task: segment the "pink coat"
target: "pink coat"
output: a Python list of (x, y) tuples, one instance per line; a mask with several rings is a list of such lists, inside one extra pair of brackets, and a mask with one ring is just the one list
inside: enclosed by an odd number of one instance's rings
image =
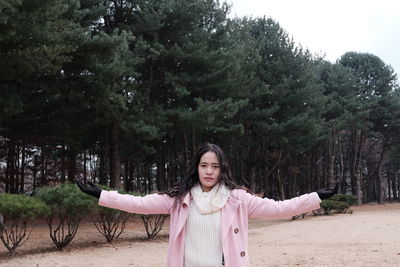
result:
[[(252, 195), (241, 189), (236, 189), (231, 191), (231, 195), (226, 204), (221, 211), (221, 234), (222, 246), (226, 267), (242, 267), (249, 266), (248, 247), (248, 217), (271, 219), (287, 218), (319, 208), (320, 200), (317, 193), (306, 194), (298, 197), (283, 201), (277, 201)], [(185, 196), (182, 203), (173, 208), (175, 198), (172, 198), (165, 194), (152, 194), (140, 197), (119, 194), (115, 191), (105, 191), (103, 190), (98, 204), (106, 207), (118, 209), (132, 213), (149, 214), (170, 214), (170, 227), (168, 260), (166, 266), (169, 267), (183, 267), (184, 261), (185, 224), (188, 216), (191, 197), (190, 192)]]

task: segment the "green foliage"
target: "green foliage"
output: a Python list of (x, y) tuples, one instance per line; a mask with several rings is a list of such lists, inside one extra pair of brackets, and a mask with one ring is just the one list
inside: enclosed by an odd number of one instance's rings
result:
[(350, 206), (355, 205), (357, 202), (357, 197), (356, 197), (352, 195), (348, 195), (338, 194), (331, 197), (330, 200), (339, 201), (347, 203)]
[(349, 207), (349, 206), (350, 205), (345, 202), (328, 199), (326, 200), (322, 200), (320, 204), (320, 206), (323, 210), (325, 215), (327, 215), (333, 211), (337, 212), (338, 213), (345, 213)]
[[(348, 52), (343, 55), (338, 62), (348, 70), (355, 78), (354, 86), (350, 87), (353, 92), (354, 97), (351, 99), (350, 110), (353, 114), (353, 127), (364, 129), (374, 128), (381, 130), (385, 130), (381, 122), (385, 117), (384, 110), (386, 105), (391, 106), (386, 103), (385, 105), (385, 98), (391, 95), (396, 87), (396, 76), (391, 67), (387, 65), (377, 56), (367, 53)], [(377, 112), (375, 108), (384, 109)], [(372, 119), (371, 121), (371, 113), (375, 113)]]
[[(13, 143), (17, 151), (22, 146), (27, 155), (35, 154), (35, 162), (26, 162), (26, 168), (43, 168), (42, 179), (35, 180), (45, 186), (46, 167), (55, 161), (54, 178), (59, 179), (60, 173), (68, 173), (68, 179), (72, 182), (79, 170), (77, 158), (87, 154), (92, 160), (100, 158), (100, 181), (117, 186), (120, 178), (119, 171), (122, 158), (130, 180), (157, 176), (157, 187), (164, 190), (182, 176), (198, 144), (204, 141), (216, 142), (226, 149), (235, 175), (241, 184), (257, 186), (274, 194), (278, 186), (284, 199), (284, 187), (293, 193), (297, 188), (285, 187), (288, 170), (299, 168), (294, 179), (305, 179), (308, 166), (324, 169), (331, 159), (344, 159), (341, 168), (345, 169), (350, 154), (348, 132), (353, 129), (368, 131), (368, 138), (379, 138), (377, 144), (389, 149), (393, 166), (399, 165), (399, 95), (394, 71), (377, 57), (371, 54), (348, 52), (335, 64), (311, 56), (309, 51), (297, 45), (279, 23), (269, 18), (228, 19), (229, 6), (218, 1), (178, 0), (155, 1), (139, 0), (114, 1), (110, 0), (18, 0), (12, 1), (0, 0), (0, 141)], [(78, 216), (72, 201), (65, 203), (55, 199), (64, 210), (58, 210), (54, 204), (51, 211)], [(11, 166), (15, 160), (6, 148), (0, 157)], [(20, 171), (9, 169), (11, 176)], [(319, 165), (312, 160), (322, 158)], [(358, 162), (374, 162), (373, 158)]]
[(72, 241), (75, 236), (82, 218), (88, 215), (95, 204), (92, 197), (80, 191), (76, 185), (72, 184), (66, 184), (58, 186), (41, 188), (36, 195), (49, 206), (50, 212), (47, 218), (47, 223), (49, 227), (51, 239), (58, 249), (62, 249), (68, 245)]
[(62, 217), (67, 216), (79, 218), (82, 218), (88, 214), (94, 206), (95, 204), (92, 197), (80, 191), (76, 185), (72, 184), (66, 184), (53, 187), (48, 187), (40, 188), (37, 193), (36, 196), (40, 199), (47, 204), (50, 209), (50, 216), (57, 216)]
[(355, 120), (354, 116), (358, 116), (354, 113), (354, 109), (353, 107), (356, 100), (357, 93), (354, 89), (356, 82), (356, 77), (349, 69), (339, 63), (333, 64), (329, 62), (321, 60), (315, 60), (314, 63), (313, 70), (317, 84), (321, 87), (323, 94), (326, 98), (326, 105), (322, 111), (322, 116), (326, 123), (326, 127), (325, 132), (330, 134), (334, 130), (346, 128)]
[(254, 182), (257, 170), (262, 169), (267, 165), (279, 170), (282, 155), (308, 152), (320, 139), (325, 126), (321, 114), (326, 100), (315, 81), (312, 72), (311, 58), (308, 51), (296, 46), (287, 33), (277, 22), (269, 18), (245, 19), (236, 19), (229, 24), (229, 33), (232, 37), (230, 47), (235, 57), (235, 83), (229, 93), (235, 101), (246, 100), (232, 119), (243, 128), (242, 135), (238, 134), (227, 141), (223, 136), (226, 146), (233, 147), (234, 152), (243, 164), (245, 168), (243, 177), (250, 176), (248, 181), (242, 178), (244, 183), (253, 190), (258, 191)]
[(324, 104), (324, 99), (310, 74), (311, 70), (310, 58), (307, 52), (296, 46), (279, 24), (271, 19), (259, 18), (251, 21), (243, 21), (244, 27), (247, 27), (250, 34), (251, 42), (255, 42), (255, 47), (258, 54), (252, 56), (257, 60), (249, 64), (257, 64), (252, 79), (259, 82), (258, 87), (255, 91), (253, 84), (249, 83), (247, 88), (240, 88), (248, 94), (246, 96), (249, 100), (246, 112), (240, 114), (243, 118), (245, 126), (246, 138), (254, 135), (258, 137), (253, 142), (258, 143), (262, 142), (259, 136), (272, 139), (274, 143), (287, 149), (300, 152), (310, 149), (318, 139), (321, 129), (321, 121), (319, 112)]
[[(81, 43), (85, 34), (82, 28), (77, 25), (76, 17), (72, 16), (79, 8), (79, 0), (66, 1), (62, 0), (46, 1), (36, 1), (1, 1), (0, 38), (0, 88), (3, 95), (1, 102), (7, 104), (1, 107), (0, 112), (7, 112), (3, 118), (16, 130), (22, 131), (28, 127), (30, 132), (38, 130), (39, 123), (45, 114), (40, 113), (52, 106), (53, 102), (60, 95), (52, 90), (57, 82), (54, 78), (61, 74), (62, 65), (71, 60), (70, 54), (77, 50), (77, 43)], [(36, 123), (31, 123), (33, 117), (36, 117)]]
[(0, 222), (0, 238), (5, 246), (8, 250), (11, 256), (15, 255), (16, 249), (26, 242), (29, 238), (30, 232), (29, 225), (35, 218), (49, 214), (49, 209), (46, 204), (36, 198), (23, 195), (5, 194), (0, 194), (0, 216), (3, 218)]
[(357, 87), (360, 99), (364, 101), (387, 95), (392, 90), (396, 83), (396, 76), (393, 70), (393, 68), (387, 65), (378, 57), (369, 53), (347, 52), (340, 59), (340, 63), (354, 72), (357, 77), (359, 87)]
[(37, 217), (46, 216), (50, 211), (48, 207), (45, 203), (38, 199), (34, 197), (29, 197), (24, 195), (10, 194), (0, 194), (0, 214), (2, 214), (6, 221), (8, 219), (31, 220), (37, 218)]

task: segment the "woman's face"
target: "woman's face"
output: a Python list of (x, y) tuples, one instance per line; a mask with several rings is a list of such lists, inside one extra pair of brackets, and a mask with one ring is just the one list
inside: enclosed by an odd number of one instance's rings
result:
[(220, 174), (220, 165), (217, 156), (214, 152), (209, 151), (202, 155), (198, 167), (198, 171), (200, 183), (201, 186), (203, 191), (206, 192), (210, 191), (214, 185), (218, 182)]

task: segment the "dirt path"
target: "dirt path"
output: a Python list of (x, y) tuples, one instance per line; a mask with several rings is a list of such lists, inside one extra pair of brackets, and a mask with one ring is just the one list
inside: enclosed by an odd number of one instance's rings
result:
[[(251, 266), (377, 266), (400, 266), (400, 203), (380, 205), (367, 205), (353, 208), (354, 214), (341, 214), (329, 216), (308, 216), (304, 219), (294, 221), (290, 220), (275, 221), (255, 220), (250, 220), (249, 243), (249, 250)], [(165, 230), (161, 237), (154, 241), (143, 241), (144, 233), (139, 221), (134, 221), (124, 234), (122, 239), (114, 244), (107, 244), (91, 225), (84, 225), (78, 232), (77, 240), (68, 250), (59, 252), (53, 249), (45, 226), (39, 227), (33, 232), (31, 239), (20, 250), (20, 254), (11, 259), (7, 257), (4, 247), (0, 251), (0, 266), (15, 267), (31, 266), (35, 267), (72, 266), (147, 266), (164, 266), (167, 255), (167, 238)]]

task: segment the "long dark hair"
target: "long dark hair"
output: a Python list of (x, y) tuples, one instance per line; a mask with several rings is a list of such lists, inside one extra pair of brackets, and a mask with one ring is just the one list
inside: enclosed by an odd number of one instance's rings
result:
[(223, 184), (229, 188), (229, 189), (242, 188), (234, 183), (232, 179), (232, 176), (228, 161), (223, 151), (218, 145), (209, 143), (205, 143), (200, 145), (188, 171), (186, 176), (175, 185), (171, 188), (163, 193), (167, 194), (172, 197), (176, 197), (177, 199), (182, 200), (182, 198), (186, 193), (190, 191), (192, 187), (196, 185), (199, 181), (198, 166), (203, 155), (208, 152), (214, 152), (217, 157), (219, 162), (220, 170), (219, 183)]

